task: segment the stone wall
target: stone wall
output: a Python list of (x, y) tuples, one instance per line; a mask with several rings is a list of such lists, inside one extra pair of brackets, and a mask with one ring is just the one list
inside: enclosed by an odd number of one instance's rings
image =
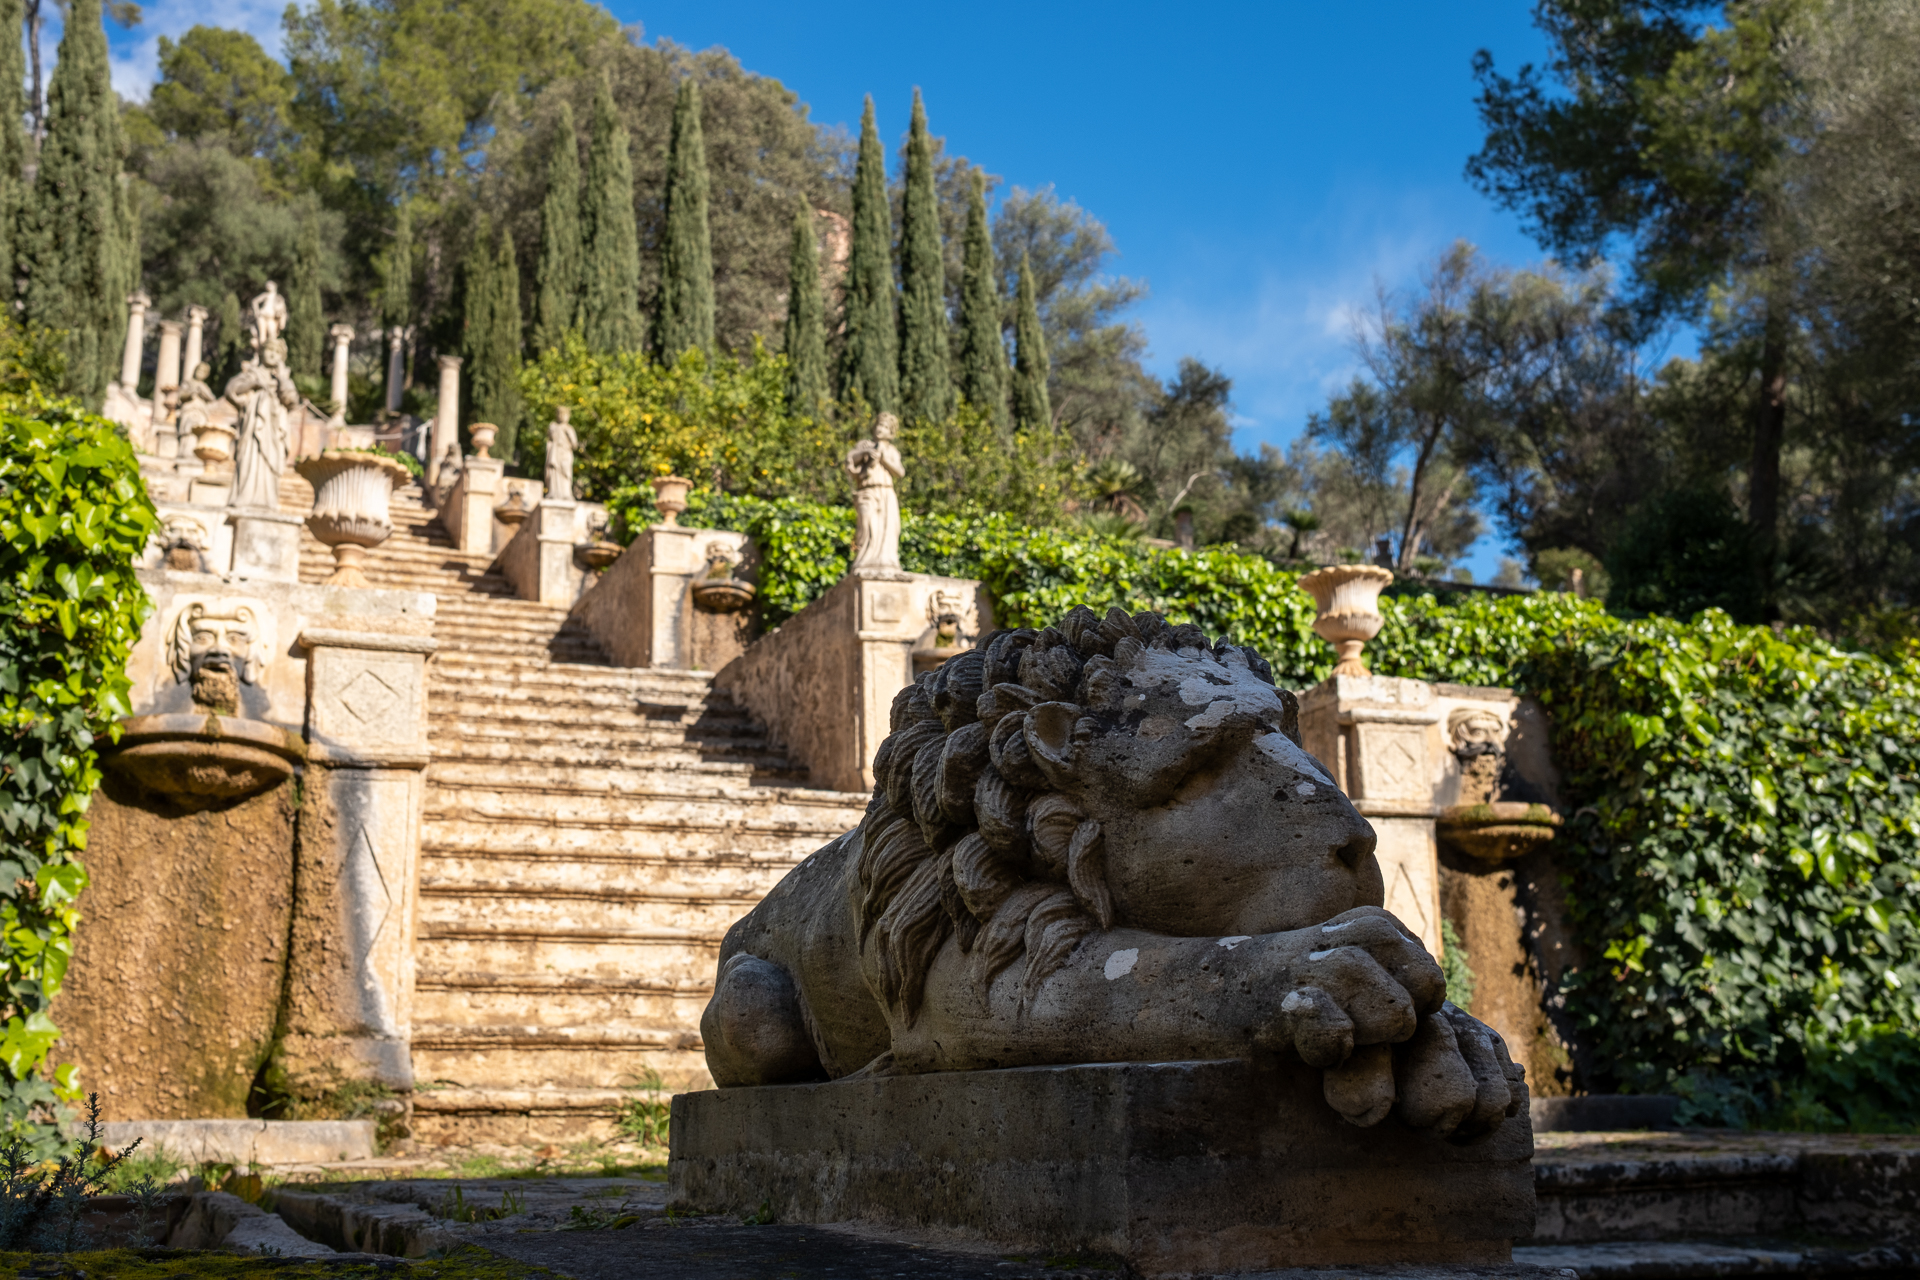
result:
[(181, 815), (110, 773), (90, 807), (91, 832), (85, 862), (91, 877), (67, 981), (54, 1002), (52, 1016), (64, 1033), (54, 1058), (82, 1064), (81, 1086), (101, 1092), (108, 1116), (172, 1119), (245, 1117), (250, 1087), (269, 1054), (286, 973), (293, 890), (295, 799), (291, 782), (221, 810)]
[(757, 608), (723, 615), (697, 609), (690, 594), (712, 548), (718, 547), (742, 559), (735, 576), (749, 582), (757, 560), (746, 534), (657, 524), (642, 531), (620, 557), (590, 584), (573, 608), (570, 620), (584, 627), (619, 666), (719, 670), (745, 652), (756, 627)]

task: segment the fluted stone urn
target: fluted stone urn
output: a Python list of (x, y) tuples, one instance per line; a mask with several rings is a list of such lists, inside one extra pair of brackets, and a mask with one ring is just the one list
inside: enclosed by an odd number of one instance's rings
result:
[(473, 423), (469, 429), (470, 439), (475, 450), (475, 456), (481, 459), (489, 459), (491, 447), (497, 439), (498, 427), (493, 423)]
[(390, 497), (395, 485), (406, 483), (411, 474), (399, 461), (385, 455), (353, 449), (327, 449), (318, 456), (297, 461), (294, 468), (315, 487), (314, 509), (305, 522), (316, 538), (332, 550), (337, 567), (324, 586), (363, 588), (370, 586), (361, 570), (368, 549), (385, 541), (391, 535)]
[(1374, 565), (1331, 565), (1300, 577), (1297, 585), (1314, 597), (1318, 613), (1312, 629), (1335, 648), (1340, 659), (1332, 675), (1365, 677), (1371, 674), (1360, 657), (1365, 642), (1377, 635), (1383, 623), (1378, 604), (1380, 592), (1394, 580), (1391, 571)]
[(687, 495), (692, 483), (688, 478), (669, 475), (656, 477), (650, 481), (656, 492), (656, 507), (661, 513), (661, 523), (666, 526), (676, 526), (679, 514), (687, 509)]
[(201, 414), (189, 427), (195, 441), (193, 451), (196, 457), (212, 467), (232, 461), (234, 444), (237, 433), (232, 423), (215, 420)]

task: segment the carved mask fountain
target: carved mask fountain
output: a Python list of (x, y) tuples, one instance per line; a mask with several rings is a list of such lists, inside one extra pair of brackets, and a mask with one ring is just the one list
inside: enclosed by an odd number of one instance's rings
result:
[(1460, 803), (1443, 809), (1437, 821), (1438, 840), (1463, 853), (1488, 861), (1499, 862), (1521, 857), (1552, 839), (1563, 818), (1545, 805), (1499, 800), (1506, 760), (1505, 744), (1508, 728), (1505, 718), (1489, 708), (1457, 708), (1448, 719), (1450, 747), (1460, 766)]
[(692, 585), (692, 594), (695, 606), (705, 612), (718, 613), (733, 613), (745, 608), (753, 601), (756, 591), (754, 584), (736, 579), (735, 572), (741, 560), (740, 554), (724, 543), (715, 541), (706, 547), (706, 569)]
[(178, 597), (171, 622), (164, 632), (168, 660), (154, 699), (157, 713), (123, 720), (121, 741), (104, 763), (189, 812), (254, 795), (284, 781), (305, 752), (299, 736), (265, 720), (269, 699), (263, 681), (274, 656), (274, 620), (263, 602), (247, 597)]

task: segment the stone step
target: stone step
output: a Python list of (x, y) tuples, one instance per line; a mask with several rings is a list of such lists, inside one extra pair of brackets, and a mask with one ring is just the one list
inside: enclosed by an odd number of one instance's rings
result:
[(600, 725), (557, 722), (547, 719), (480, 723), (456, 716), (433, 714), (429, 718), (428, 737), (445, 756), (501, 760), (540, 759), (545, 751), (564, 761), (600, 761), (603, 766), (629, 763), (634, 752), (686, 750), (698, 759), (732, 763), (751, 763), (772, 772), (801, 770), (747, 717), (695, 728), (649, 721)]
[(697, 1033), (700, 1017), (711, 995), (710, 986), (678, 986), (567, 976), (552, 982), (540, 983), (541, 976), (486, 973), (416, 978), (414, 1021), (440, 1027), (476, 1029), (526, 1023), (557, 1032), (571, 1028), (635, 1026), (665, 1027)]
[[(414, 1075), (421, 1082), (488, 1089), (607, 1089), (637, 1083), (655, 1073), (670, 1089), (712, 1088), (697, 1032), (682, 1033), (677, 1043), (661, 1044), (612, 1040), (591, 1045), (531, 1035), (480, 1035), (459, 1030), (421, 1038), (424, 1029), (416, 1025), (413, 1053)], [(463, 1134), (486, 1131), (470, 1123), (452, 1131)], [(416, 1122), (415, 1134), (433, 1142), (432, 1128), (424, 1132)]]
[(698, 936), (684, 930), (633, 931), (559, 926), (513, 928), (458, 922), (422, 921), (418, 928), (415, 963), (419, 969), (524, 975), (557, 974), (614, 979), (642, 973), (653, 983), (679, 987), (712, 982), (722, 935)]
[(701, 821), (725, 812), (750, 826), (757, 820), (772, 825), (808, 825), (815, 814), (836, 813), (857, 800), (863, 807), (868, 796), (790, 786), (757, 786), (720, 775), (742, 773), (737, 767), (723, 765), (667, 770), (586, 767), (576, 768), (540, 764), (512, 765), (433, 761), (428, 768), (429, 816), (517, 816), (522, 813), (558, 817), (579, 810), (582, 815), (603, 814), (624, 821)]
[(454, 817), (430, 817), (423, 830), (422, 849), (427, 857), (498, 859), (509, 867), (538, 860), (578, 861), (619, 865), (669, 859), (681, 864), (710, 863), (716, 866), (772, 865), (782, 872), (837, 836), (857, 826), (864, 812), (850, 805), (837, 813), (837, 819), (810, 829), (777, 828), (748, 831), (692, 826), (684, 823), (634, 821), (619, 825)]
[(610, 856), (596, 852), (473, 850), (429, 848), (423, 851), (419, 875), (422, 891), (444, 896), (465, 893), (492, 893), (528, 895), (594, 893), (667, 903), (718, 902), (752, 907), (803, 855), (791, 850), (764, 850), (758, 858), (742, 853), (719, 856), (709, 850), (684, 858), (661, 855)]
[(688, 770), (769, 781), (782, 780), (789, 784), (804, 784), (809, 772), (805, 767), (792, 765), (784, 754), (769, 750), (755, 752), (736, 749), (699, 750), (668, 743), (650, 744), (592, 743), (579, 740), (530, 740), (479, 742), (466, 738), (430, 734), (434, 760), (451, 764), (543, 765), (554, 764), (603, 769)]
[(733, 897), (670, 895), (642, 890), (624, 891), (592, 885), (566, 890), (552, 886), (458, 885), (443, 883), (420, 886), (419, 923), (422, 928), (504, 931), (516, 937), (585, 931), (598, 935), (673, 938), (714, 943), (759, 900), (757, 896)]

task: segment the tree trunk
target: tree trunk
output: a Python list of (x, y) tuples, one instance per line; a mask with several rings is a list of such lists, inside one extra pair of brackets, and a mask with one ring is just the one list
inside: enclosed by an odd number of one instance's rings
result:
[(1761, 354), (1760, 387), (1753, 428), (1749, 489), (1749, 522), (1762, 557), (1769, 554), (1778, 530), (1780, 494), (1780, 464), (1786, 412), (1786, 386), (1787, 326), (1783, 309), (1776, 300), (1769, 299)]

